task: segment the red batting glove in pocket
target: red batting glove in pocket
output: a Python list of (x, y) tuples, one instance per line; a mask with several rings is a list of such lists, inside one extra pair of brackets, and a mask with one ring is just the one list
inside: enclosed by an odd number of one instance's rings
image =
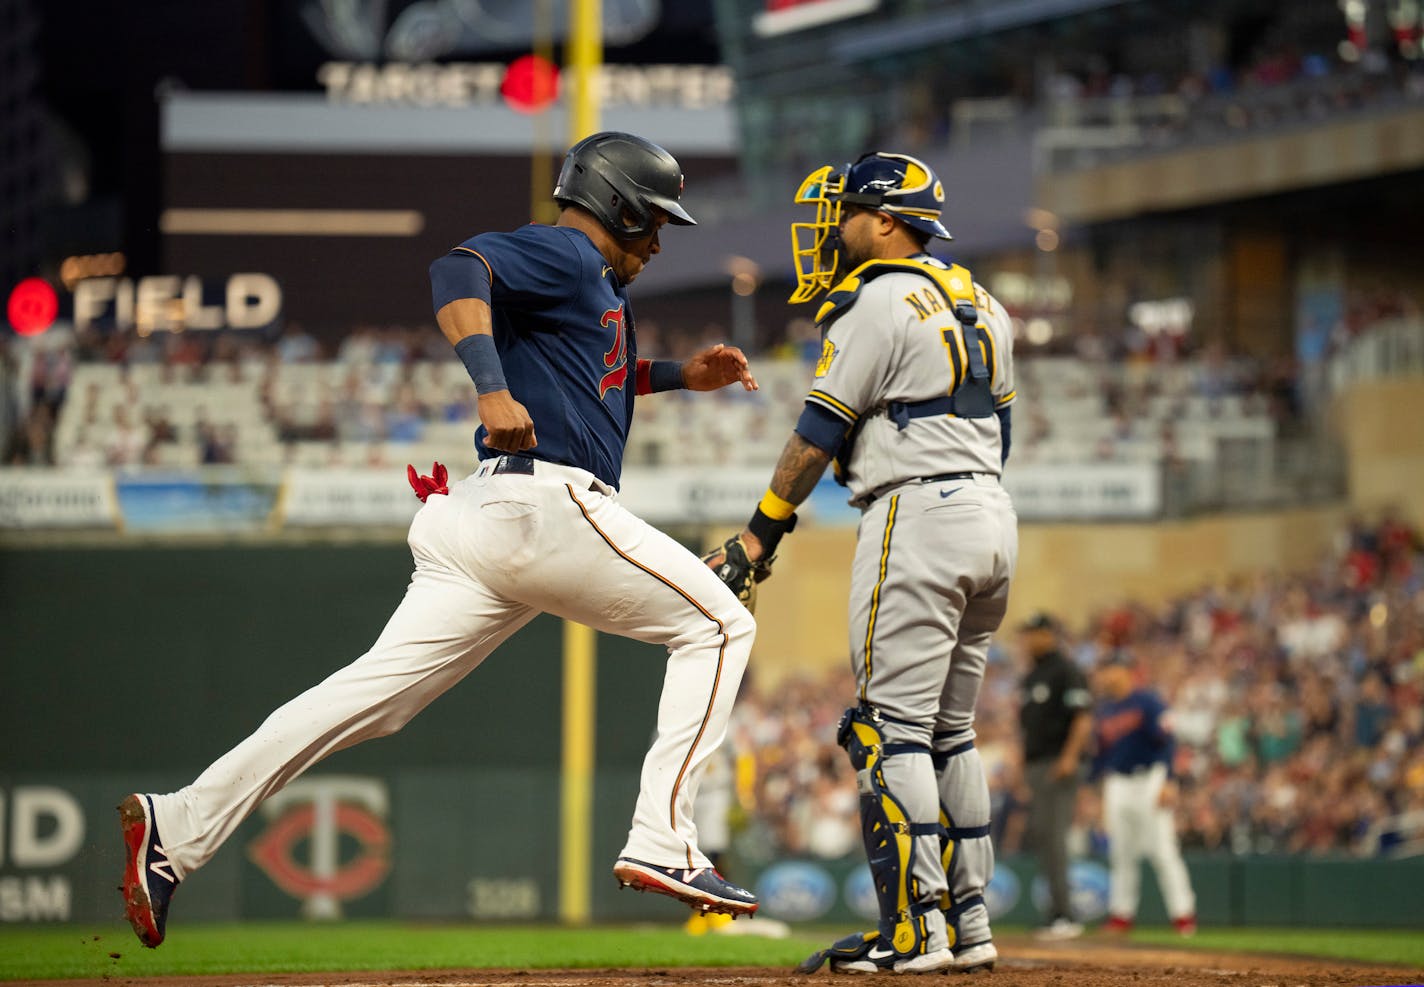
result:
[(407, 465), (407, 475), (408, 481), (413, 491), (419, 500), (424, 503), (431, 494), (447, 495), (449, 491), (447, 482), (448, 478), (448, 472), (445, 466), (435, 461), (433, 465), (433, 476), (419, 475), (413, 465)]

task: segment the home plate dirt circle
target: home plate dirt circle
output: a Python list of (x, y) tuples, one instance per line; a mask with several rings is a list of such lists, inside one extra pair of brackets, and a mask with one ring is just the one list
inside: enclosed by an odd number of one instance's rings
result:
[[(1147, 987), (1152, 984), (1170, 984), (1174, 987), (1379, 987), (1383, 985), (1424, 985), (1424, 970), (1289, 956), (1220, 953), (1140, 947), (1085, 940), (1046, 946), (1018, 936), (999, 939), (1002, 958), (993, 974), (960, 975), (942, 974), (911, 978), (906, 987), (935, 984), (987, 987)], [(628, 969), (530, 970), (365, 971), (342, 973), (264, 974), (141, 978), (124, 976), (120, 967), (101, 978), (42, 982), (45, 987), (293, 987), (682, 987), (695, 984), (734, 987), (822, 987), (833, 979), (826, 969), (811, 977), (776, 968), (713, 967)], [(906, 978), (887, 974), (853, 978), (834, 977), (835, 984), (904, 982)]]

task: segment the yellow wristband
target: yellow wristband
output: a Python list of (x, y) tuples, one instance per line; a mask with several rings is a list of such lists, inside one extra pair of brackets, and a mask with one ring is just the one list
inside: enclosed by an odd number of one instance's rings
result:
[(769, 489), (764, 495), (759, 505), (759, 509), (772, 520), (781, 521), (791, 517), (795, 511), (795, 504), (780, 497)]

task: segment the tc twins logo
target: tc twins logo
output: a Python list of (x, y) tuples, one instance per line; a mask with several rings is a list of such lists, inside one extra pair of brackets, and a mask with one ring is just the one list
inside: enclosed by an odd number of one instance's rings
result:
[(620, 389), (625, 386), (627, 377), (627, 344), (624, 315), (624, 307), (621, 305), (616, 309), (606, 311), (601, 318), (601, 326), (605, 328), (613, 328), (615, 333), (613, 345), (603, 358), (604, 366), (610, 369), (603, 376), (600, 382), (600, 400), (610, 389)]
[[(248, 848), (250, 858), (286, 893), (303, 900), (302, 911), (307, 918), (340, 918), (342, 901), (362, 897), (379, 886), (389, 869), (391, 835), (384, 819), (388, 812), (388, 796), (385, 784), (378, 779), (335, 776), (301, 779), (270, 798), (261, 811), (274, 821)], [(354, 843), (357, 847), (354, 854), (342, 847)], [(305, 861), (299, 859), (298, 848), (305, 847)]]

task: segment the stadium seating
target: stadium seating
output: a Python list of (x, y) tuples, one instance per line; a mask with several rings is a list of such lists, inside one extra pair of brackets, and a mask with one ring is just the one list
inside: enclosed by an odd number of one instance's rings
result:
[[(56, 462), (87, 462), (96, 449), (113, 465), (171, 467), (225, 460), (258, 467), (460, 462), (469, 458), (475, 421), (472, 394), (462, 369), (454, 360), (407, 363), (231, 363), (195, 368), (146, 363), (127, 367), (90, 363), (78, 365), (55, 433)], [(1021, 399), (1016, 408), (1015, 455), (1024, 463), (1214, 461), (1227, 440), (1269, 445), (1276, 431), (1264, 401), (1239, 393), (1203, 394), (1195, 364), (1141, 367), (1097, 364), (1068, 357), (1037, 357), (1019, 361)], [(628, 457), (629, 465), (704, 466), (727, 463), (771, 465), (798, 415), (810, 377), (810, 366), (796, 360), (759, 360), (755, 367), (762, 389), (751, 394), (732, 387), (712, 394), (672, 394), (638, 402)], [(203, 451), (206, 430), (225, 434), (231, 446), (216, 459)], [(166, 421), (173, 429), (172, 441), (153, 441), (151, 419)], [(126, 453), (122, 433), (127, 427), (143, 434)]]

